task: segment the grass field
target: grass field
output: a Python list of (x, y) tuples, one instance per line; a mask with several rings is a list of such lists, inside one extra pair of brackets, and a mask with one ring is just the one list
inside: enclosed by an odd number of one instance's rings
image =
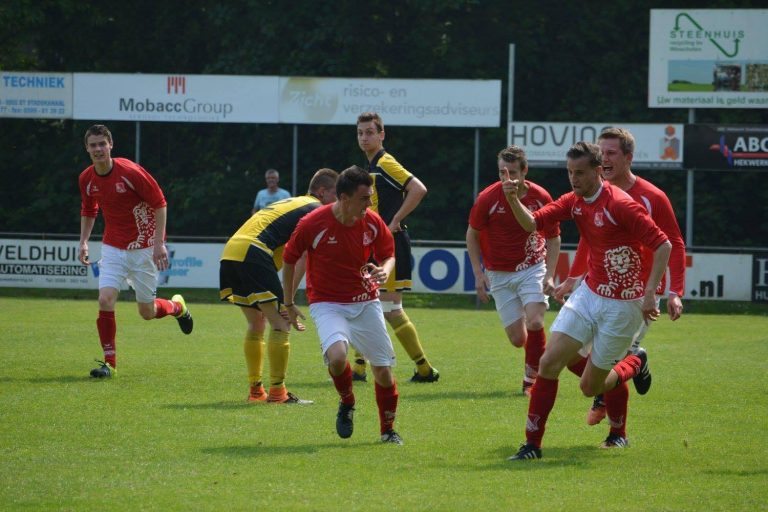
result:
[(670, 83), (668, 86), (668, 92), (710, 92), (714, 91), (714, 86), (710, 83)]
[(0, 509), (5, 510), (415, 510), (764, 510), (768, 501), (768, 383), (765, 365), (768, 358), (768, 317), (759, 315), (688, 315), (674, 325), (667, 318), (655, 324), (646, 343), (654, 376), (653, 390), (643, 398), (631, 393), (628, 432), (632, 447), (625, 450), (598, 450), (608, 426), (587, 427), (583, 418), (591, 402), (579, 394), (575, 377), (563, 373), (558, 401), (549, 422), (542, 460), (511, 464), (505, 460), (523, 440), (527, 400), (519, 392), (523, 353), (506, 343), (494, 311), (411, 308), (409, 312), (442, 379), (436, 384), (409, 384), (412, 365), (398, 345), (400, 398), (397, 425), (405, 446), (380, 445), (372, 383), (355, 386), (358, 400), (354, 437), (341, 441), (334, 430), (337, 397), (323, 367), (313, 327), (293, 337), (288, 389), (317, 403), (310, 406), (247, 405), (242, 347), (243, 321), (235, 307), (218, 304), (191, 304), (197, 327), (191, 336), (183, 336), (172, 319), (143, 322), (129, 301), (118, 304), (118, 378), (98, 382), (87, 377), (93, 358), (102, 356), (95, 332), (96, 300), (0, 298)]

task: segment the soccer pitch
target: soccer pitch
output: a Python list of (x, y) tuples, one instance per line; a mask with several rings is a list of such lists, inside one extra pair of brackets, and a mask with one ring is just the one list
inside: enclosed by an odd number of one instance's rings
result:
[(308, 406), (248, 405), (242, 343), (245, 321), (236, 308), (221, 304), (189, 304), (195, 319), (195, 333), (184, 337), (172, 319), (143, 322), (130, 301), (118, 303), (118, 377), (100, 382), (87, 377), (94, 357), (102, 357), (95, 326), (97, 303), (93, 301), (0, 298), (0, 510), (374, 510), (760, 510), (768, 503), (768, 390), (765, 367), (768, 356), (768, 316), (687, 315), (674, 324), (665, 317), (654, 325), (645, 343), (654, 379), (650, 394), (640, 397), (631, 390), (628, 429), (630, 449), (601, 450), (597, 447), (607, 434), (607, 424), (589, 428), (584, 419), (592, 400), (581, 397), (575, 376), (563, 372), (558, 400), (549, 421), (541, 461), (506, 462), (523, 440), (527, 400), (520, 392), (523, 352), (507, 343), (494, 311), (409, 308), (431, 362), (442, 372), (437, 384), (409, 384), (413, 366), (395, 339), (400, 399), (396, 428), (405, 441), (405, 446), (381, 445), (372, 383), (354, 383), (358, 403), (353, 438), (340, 440), (335, 433), (336, 394), (323, 366), (313, 326), (292, 336), (292, 354), (287, 383), (290, 391), (316, 402)]

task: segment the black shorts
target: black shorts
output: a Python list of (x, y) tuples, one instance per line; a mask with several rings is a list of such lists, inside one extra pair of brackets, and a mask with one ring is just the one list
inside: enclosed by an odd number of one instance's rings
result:
[(282, 285), (272, 258), (265, 252), (255, 247), (251, 247), (244, 262), (221, 260), (220, 265), (220, 299), (241, 306), (258, 308), (258, 304), (276, 301), (282, 304), (284, 300)]
[(394, 271), (386, 283), (381, 288), (382, 291), (393, 292), (398, 292), (411, 290), (412, 286), (412, 264), (411, 245), (410, 238), (406, 230), (402, 230), (394, 233), (395, 247), (395, 266)]

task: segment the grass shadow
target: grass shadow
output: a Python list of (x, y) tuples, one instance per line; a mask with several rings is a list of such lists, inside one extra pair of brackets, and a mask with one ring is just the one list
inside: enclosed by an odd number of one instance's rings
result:
[(768, 475), (768, 469), (764, 468), (758, 468), (760, 469), (738, 470), (706, 470), (701, 473), (712, 475), (719, 476), (726, 476), (749, 477), (763, 475)]
[[(408, 393), (407, 400), (412, 401), (438, 401), (446, 399), (476, 400), (490, 400), (504, 398), (511, 396), (509, 392), (502, 390), (475, 392), (468, 390), (457, 390), (455, 391), (437, 391), (426, 394), (412, 394)], [(402, 394), (402, 388), (399, 388)]]
[(266, 404), (256, 404), (250, 403), (245, 400), (238, 400), (236, 401), (224, 401), (205, 403), (174, 403), (162, 405), (160, 408), (176, 410), (184, 410), (189, 409), (202, 410), (206, 409), (215, 410), (237, 409), (253, 407), (259, 407)]
[(26, 382), (32, 384), (45, 384), (56, 383), (60, 384), (77, 383), (88, 382), (92, 381), (95, 382), (99, 379), (94, 379), (89, 376), (64, 375), (62, 376), (36, 377), (32, 378), (18, 378), (6, 377), (0, 378), (0, 382)]
[(294, 455), (297, 454), (312, 455), (324, 450), (332, 449), (336, 450), (340, 449), (359, 448), (362, 446), (370, 446), (381, 445), (381, 442), (366, 442), (350, 444), (344, 441), (340, 441), (336, 443), (317, 443), (287, 446), (267, 445), (260, 443), (253, 445), (238, 445), (217, 447), (203, 448), (200, 452), (211, 455), (218, 455), (244, 457), (257, 457)]
[(583, 445), (564, 447), (553, 447), (549, 448), (545, 446), (542, 450), (542, 459), (532, 460), (510, 461), (506, 459), (518, 451), (518, 445), (513, 446), (500, 446), (495, 449), (488, 451), (488, 462), (484, 465), (467, 463), (463, 468), (459, 465), (458, 469), (469, 471), (518, 471), (543, 471), (565, 467), (569, 467), (581, 469), (586, 469), (600, 463), (602, 459), (596, 451), (600, 450), (593, 445)]

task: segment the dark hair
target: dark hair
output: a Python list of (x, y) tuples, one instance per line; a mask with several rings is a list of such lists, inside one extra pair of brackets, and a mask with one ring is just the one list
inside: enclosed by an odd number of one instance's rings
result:
[(625, 155), (627, 154), (634, 153), (635, 149), (635, 140), (632, 134), (626, 129), (615, 127), (608, 127), (602, 131), (598, 138), (598, 142), (604, 139), (615, 139), (619, 140), (621, 150)]
[(375, 112), (364, 112), (358, 116), (357, 120), (357, 124), (365, 122), (374, 122), (378, 132), (382, 132), (384, 129), (383, 121), (379, 114)]
[(113, 143), (112, 135), (109, 129), (104, 125), (100, 124), (96, 124), (87, 129), (84, 138), (84, 142), (87, 147), (89, 136), (97, 136), (102, 135), (106, 137), (110, 144)]
[(589, 158), (589, 165), (594, 168), (602, 164), (602, 154), (598, 145), (591, 143), (582, 141), (576, 143), (570, 147), (567, 153), (567, 158), (573, 160), (585, 157)]
[(515, 145), (511, 145), (506, 148), (500, 151), (497, 156), (497, 160), (502, 160), (509, 163), (520, 162), (520, 166), (521, 170), (525, 170), (527, 167), (527, 158), (525, 152), (521, 147)]
[(317, 192), (320, 188), (331, 189), (335, 185), (339, 175), (336, 171), (329, 168), (320, 168), (313, 176), (309, 184), (308, 192), (311, 194)]
[(341, 172), (336, 183), (336, 188), (337, 196), (340, 200), (342, 194), (346, 194), (348, 196), (352, 196), (361, 185), (369, 187), (373, 185), (373, 179), (369, 173), (360, 167), (355, 165), (348, 168)]

